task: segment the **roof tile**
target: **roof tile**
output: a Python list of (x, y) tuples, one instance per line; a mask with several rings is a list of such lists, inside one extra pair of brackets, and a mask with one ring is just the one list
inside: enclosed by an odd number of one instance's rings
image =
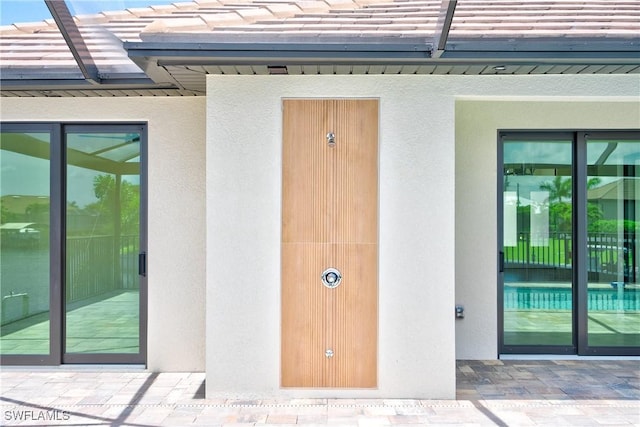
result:
[(194, 2), (198, 4), (198, 6), (202, 7), (202, 6), (206, 7), (214, 5), (223, 5), (217, 0), (194, 0)]
[(252, 8), (240, 8), (236, 11), (245, 21), (250, 22), (254, 22), (261, 19), (273, 18), (272, 13), (268, 9), (260, 7), (254, 7)]
[(128, 10), (125, 10), (121, 11), (104, 11), (100, 13), (110, 20), (126, 19), (130, 19), (134, 17), (136, 17)]
[[(242, 17), (238, 14), (233, 12), (226, 12), (222, 13), (218, 13), (211, 15), (208, 14), (200, 16), (207, 24), (210, 29), (232, 25), (242, 24), (245, 22)], [(151, 31), (145, 30), (146, 33)]]
[[(443, 2), (439, 0), (196, 0), (177, 2), (172, 4), (77, 16), (76, 21), (99, 69), (135, 69), (117, 41), (141, 41), (140, 34), (167, 33), (196, 33), (233, 41), (237, 35), (249, 36), (243, 40), (258, 39), (261, 33), (292, 38), (302, 36), (418, 36), (428, 38), (434, 35)], [(640, 32), (640, 0), (458, 0), (449, 38), (534, 37), (594, 37), (603, 39), (613, 37), (637, 37)], [(73, 60), (64, 40), (52, 19), (39, 22), (0, 27), (0, 57), (3, 69), (14, 67), (78, 71), (73, 68)]]
[(35, 32), (44, 28), (48, 27), (44, 21), (39, 21), (41, 22), (25, 23), (14, 23), (13, 26), (17, 29), (22, 32), (29, 33)]
[(178, 9), (175, 5), (169, 4), (170, 5), (165, 5), (149, 6), (152, 10), (156, 12), (169, 13)]
[(182, 31), (208, 30), (209, 28), (206, 22), (200, 18), (175, 18), (173, 19), (159, 19), (152, 22), (143, 30), (146, 32), (150, 32), (163, 33), (172, 32), (173, 29), (178, 28)]
[(354, 0), (324, 0), (330, 8), (335, 9), (341, 9), (352, 8), (358, 4), (353, 1)]
[(301, 9), (294, 4), (290, 3), (272, 3), (263, 5), (276, 17), (280, 18), (284, 18), (289, 17), (301, 12)]
[(150, 14), (154, 13), (154, 9), (150, 7), (147, 7), (143, 8), (128, 8), (127, 11), (134, 15), (138, 17), (143, 17)]
[(172, 3), (176, 8), (181, 9), (185, 9), (192, 8), (197, 4), (192, 1), (186, 1), (184, 2), (178, 2)]
[(312, 12), (317, 12), (324, 11), (328, 10), (328, 4), (323, 1), (311, 0), (303, 0), (295, 2), (298, 7), (305, 13)]

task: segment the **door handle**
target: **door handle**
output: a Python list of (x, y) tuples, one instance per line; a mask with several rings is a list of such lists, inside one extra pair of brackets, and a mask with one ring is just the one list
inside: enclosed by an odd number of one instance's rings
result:
[(143, 252), (138, 254), (138, 274), (141, 276), (146, 277), (146, 252)]
[(504, 266), (505, 260), (504, 253), (505, 252), (501, 251), (499, 253), (499, 272), (502, 273), (504, 272)]

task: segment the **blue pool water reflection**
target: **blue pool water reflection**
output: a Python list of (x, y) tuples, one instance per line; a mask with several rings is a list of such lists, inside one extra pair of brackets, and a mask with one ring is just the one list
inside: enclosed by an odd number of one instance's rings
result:
[[(505, 285), (504, 290), (504, 309), (523, 310), (531, 309), (536, 310), (572, 310), (572, 289), (552, 287), (513, 286)], [(640, 292), (635, 288), (624, 288), (619, 289), (611, 287), (609, 288), (601, 288), (589, 289), (588, 296), (588, 311), (640, 311)]]

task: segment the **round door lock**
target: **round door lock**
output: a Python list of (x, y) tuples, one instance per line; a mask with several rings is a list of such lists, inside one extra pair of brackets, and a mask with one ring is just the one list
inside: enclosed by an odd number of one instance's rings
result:
[(342, 279), (342, 276), (338, 269), (333, 268), (329, 268), (323, 272), (321, 276), (322, 281), (325, 287), (332, 289), (338, 287)]

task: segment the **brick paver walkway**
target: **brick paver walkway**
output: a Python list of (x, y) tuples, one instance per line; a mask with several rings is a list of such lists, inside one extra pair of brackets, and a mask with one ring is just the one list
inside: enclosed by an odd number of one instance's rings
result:
[(206, 399), (203, 392), (205, 375), (201, 373), (153, 373), (131, 370), (120, 371), (101, 369), (37, 369), (4, 368), (1, 374), (0, 425), (147, 426), (250, 426), (254, 425), (411, 426), (421, 425), (508, 426), (595, 426), (608, 425), (621, 426), (640, 425), (640, 360), (578, 361), (510, 361), (459, 361), (457, 373), (457, 400), (377, 399), (320, 399), (252, 400)]

